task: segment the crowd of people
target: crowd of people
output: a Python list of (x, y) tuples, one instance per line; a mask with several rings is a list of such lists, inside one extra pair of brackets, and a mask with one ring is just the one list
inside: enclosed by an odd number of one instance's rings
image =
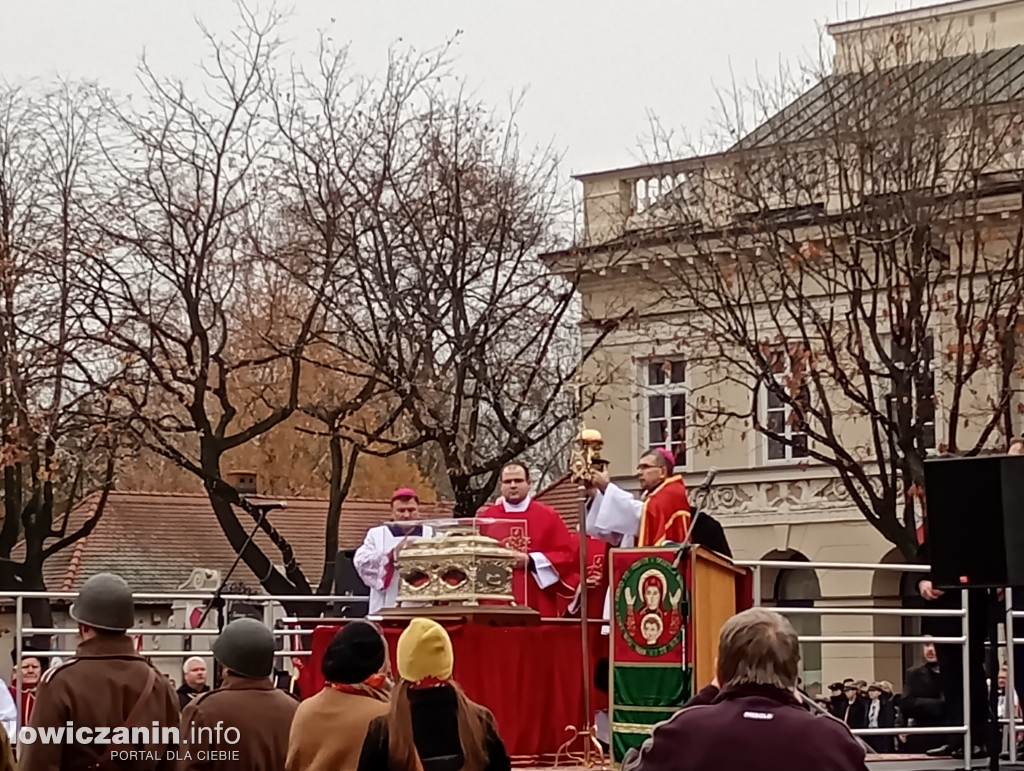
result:
[[(443, 626), (428, 618), (413, 618), (398, 639), (394, 663), (381, 630), (367, 619), (349, 620), (328, 644), (320, 664), (325, 686), (303, 702), (274, 683), (275, 637), (260, 621), (244, 617), (228, 623), (211, 648), (222, 675), (219, 687), (207, 688), (201, 659), (184, 663), (185, 685), (179, 690), (136, 650), (128, 633), (134, 613), (132, 591), (120, 577), (102, 573), (87, 580), (70, 612), (81, 640), (73, 658), (44, 672), (36, 689), (34, 710), (21, 731), (17, 767), (7, 732), (0, 730), (0, 771), (61, 771), (75, 768), (190, 771), (224, 769), (244, 771), (510, 771), (512, 764), (493, 713), (470, 699), (453, 677), (455, 660), (451, 639)], [(865, 751), (841, 720), (806, 709), (797, 691), (799, 648), (795, 631), (781, 614), (758, 608), (735, 615), (722, 627), (715, 681), (655, 731), (642, 748), (624, 759), (625, 771), (749, 768), (770, 756), (793, 771), (865, 771)], [(55, 742), (37, 741), (39, 735), (67, 728), (75, 733)], [(106, 726), (108, 734), (91, 740), (80, 732)], [(737, 731), (737, 720), (749, 723)]]
[(77, 623), (80, 641), (73, 659), (45, 670), (33, 692), (34, 705), (17, 734), (20, 740), (16, 761), (9, 729), (0, 729), (0, 771), (64, 771), (75, 768), (157, 770), (311, 771), (351, 769), (361, 771), (509, 771), (511, 763), (491, 712), (470, 700), (452, 677), (455, 658), (448, 632), (428, 618), (414, 618), (399, 638), (394, 669), (381, 630), (366, 620), (351, 620), (331, 641), (321, 663), (326, 687), (304, 701), (274, 683), (276, 644), (273, 632), (257, 619), (239, 618), (226, 625), (211, 649), (222, 675), (218, 688), (207, 686), (205, 661), (192, 657), (183, 665), (184, 683), (179, 689), (136, 649), (128, 633), (135, 615), (132, 589), (116, 574), (99, 574), (86, 581), (69, 613)]
[[(814, 697), (818, 707), (843, 722), (852, 729), (898, 728), (903, 727), (936, 728), (951, 725), (948, 696), (944, 692), (936, 646), (927, 642), (923, 647), (923, 663), (906, 672), (902, 691), (896, 691), (891, 683), (884, 680), (871, 683), (851, 678), (829, 684), (829, 692)], [(864, 739), (877, 753), (893, 753), (927, 754), (944, 748), (957, 741), (957, 735), (938, 733), (922, 734), (865, 735)], [(1013, 710), (1020, 728), (1013, 738), (1017, 745), (1019, 755), (1024, 755), (1024, 722), (1018, 694), (1009, 684), (1008, 667), (1004, 664), (999, 669), (994, 683), (989, 682), (989, 687), (996, 690), (997, 716), (1005, 721)], [(1008, 740), (1004, 729), (1004, 743)]]

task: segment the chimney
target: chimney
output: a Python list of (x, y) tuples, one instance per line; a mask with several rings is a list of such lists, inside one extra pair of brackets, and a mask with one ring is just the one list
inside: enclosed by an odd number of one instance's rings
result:
[(234, 487), (240, 496), (245, 497), (257, 496), (259, 494), (258, 487), (258, 477), (255, 471), (231, 471), (224, 476), (227, 483)]

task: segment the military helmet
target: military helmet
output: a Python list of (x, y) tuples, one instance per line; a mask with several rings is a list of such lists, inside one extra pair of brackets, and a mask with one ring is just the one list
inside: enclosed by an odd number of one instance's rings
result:
[(274, 633), (262, 623), (252, 618), (239, 618), (229, 623), (217, 638), (212, 649), (214, 656), (222, 665), (235, 674), (252, 679), (268, 678), (272, 674), (275, 649)]
[(82, 586), (76, 600), (70, 609), (69, 614), (76, 622), (98, 629), (123, 633), (134, 625), (134, 603), (131, 589), (121, 577), (111, 573), (100, 573), (89, 578)]

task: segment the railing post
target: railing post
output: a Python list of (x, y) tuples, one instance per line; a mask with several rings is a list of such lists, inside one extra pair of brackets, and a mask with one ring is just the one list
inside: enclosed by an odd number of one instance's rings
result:
[(966, 730), (964, 737), (964, 758), (965, 768), (971, 768), (971, 754), (973, 745), (971, 712), (970, 661), (970, 615), (968, 597), (968, 590), (964, 589), (961, 592), (961, 601), (963, 610), (962, 623), (962, 633), (964, 640), (962, 651), (962, 684), (963, 692), (962, 696), (963, 706), (964, 723)]
[(762, 584), (761, 565), (755, 565), (753, 569), (753, 584), (752, 588), (753, 594), (753, 607), (761, 607), (762, 598)]
[(1016, 700), (1018, 696), (1015, 686), (1015, 634), (1014, 630), (1015, 622), (1013, 615), (1013, 592), (1012, 588), (1005, 588), (1004, 600), (1005, 637), (1007, 642), (1007, 676), (1006, 699), (1009, 722), (1009, 763), (1017, 763), (1016, 720)]
[(23, 611), (23, 597), (19, 595), (16, 599), (16, 628), (15, 651), (15, 677), (16, 681), (15, 696), (15, 736), (9, 738), (16, 751), (18, 747), (18, 739), (24, 718), (22, 711), (22, 697), (23, 681), (21, 668), (23, 651), (23, 643), (22, 630), (24, 626)]

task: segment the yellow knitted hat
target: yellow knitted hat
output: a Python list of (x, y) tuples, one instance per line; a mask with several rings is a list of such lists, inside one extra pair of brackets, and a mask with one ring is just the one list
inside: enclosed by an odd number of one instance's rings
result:
[(444, 628), (435, 621), (424, 618), (414, 618), (400, 636), (397, 648), (397, 664), (400, 677), (408, 682), (418, 683), (430, 677), (444, 682), (451, 678), (453, 667), (453, 651), (450, 637)]

